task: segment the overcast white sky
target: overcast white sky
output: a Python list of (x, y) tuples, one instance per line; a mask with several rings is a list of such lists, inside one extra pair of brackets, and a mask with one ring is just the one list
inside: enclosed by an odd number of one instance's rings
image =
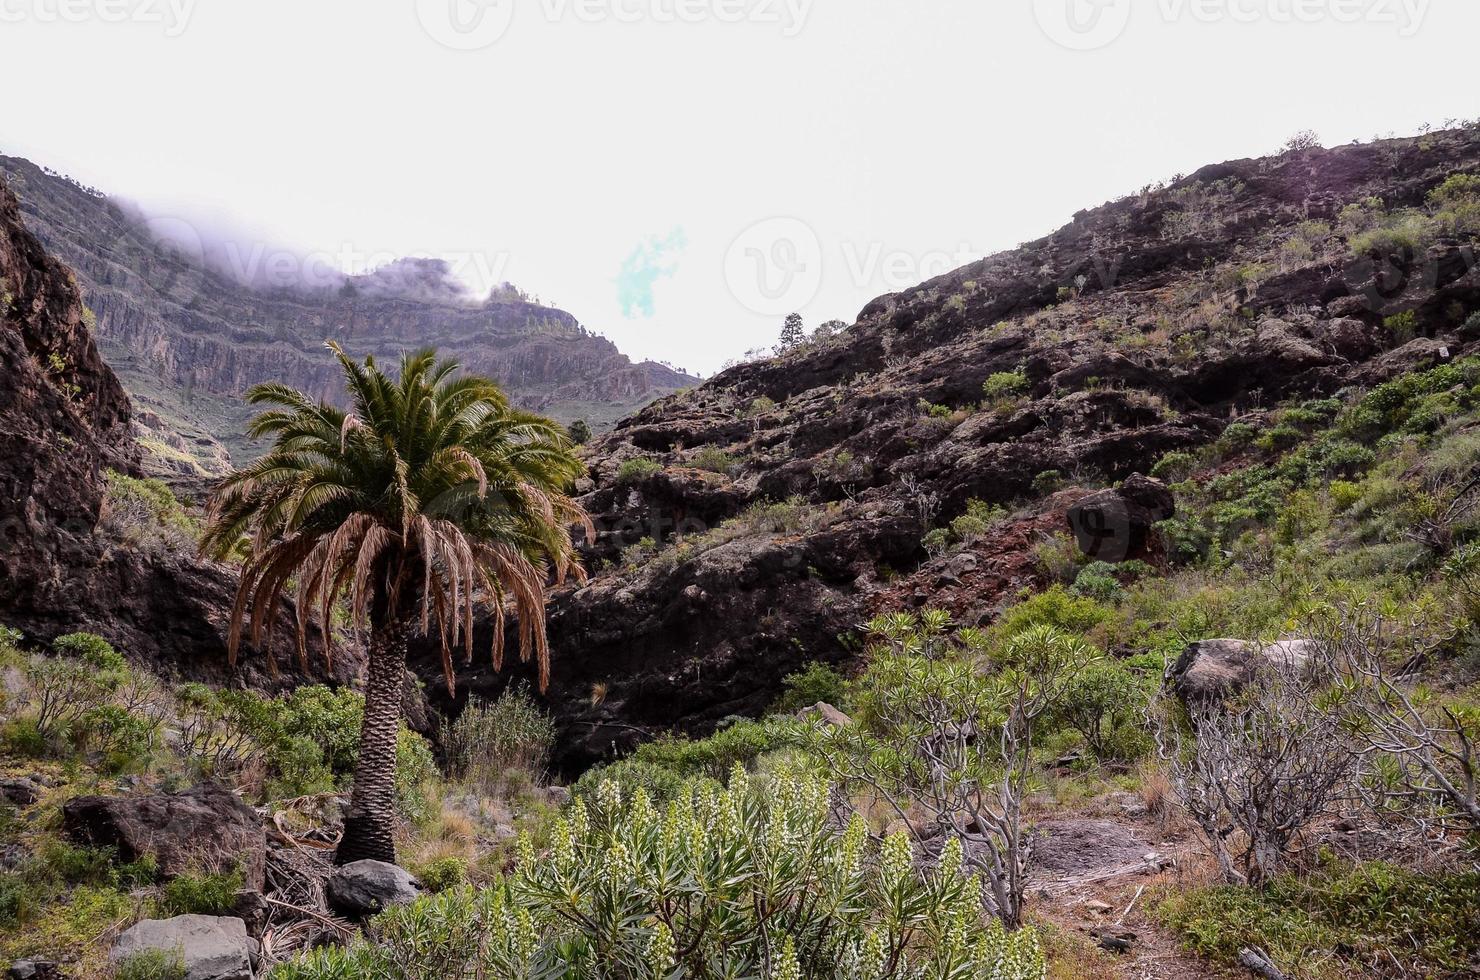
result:
[(1472, 74), (1480, 8), (1473, 0), (0, 0), (0, 150), (42, 162), (165, 216), (232, 226), (271, 245), (340, 256), (349, 270), (395, 254), (448, 255), (480, 290), (503, 277), (570, 311), (629, 353), (708, 373), (747, 348), (773, 342), (784, 312), (850, 321), (868, 299), (1051, 231), (1079, 210), (1204, 163), (1270, 152), (1299, 128), (1315, 128), (1329, 145), (1480, 113)]

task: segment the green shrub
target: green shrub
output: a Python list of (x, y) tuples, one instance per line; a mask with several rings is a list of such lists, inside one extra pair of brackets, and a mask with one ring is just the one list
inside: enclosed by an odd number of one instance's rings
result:
[[(177, 552), (194, 551), (202, 529), (201, 523), (186, 510), (166, 484), (156, 479), (138, 479), (109, 469), (106, 475), (103, 526), (136, 548), (152, 552)], [(171, 455), (181, 454), (158, 443), (159, 448)]]
[(167, 916), (194, 914), (220, 916), (230, 912), (243, 885), (243, 874), (238, 868), (229, 872), (215, 873), (183, 873), (165, 884), (160, 900), (160, 911)]
[(628, 484), (642, 482), (661, 472), (664, 468), (658, 461), (647, 457), (640, 457), (624, 461), (618, 468), (616, 479), (619, 484)]
[(114, 980), (185, 980), (187, 972), (183, 951), (146, 950), (131, 954), (118, 963), (113, 974)]
[(1418, 324), (1417, 314), (1413, 311), (1406, 311), (1384, 318), (1384, 326), (1394, 343), (1403, 344), (1413, 339), (1417, 334)]
[(1076, 579), (1085, 562), (1085, 557), (1080, 550), (1075, 539), (1066, 534), (1059, 533), (1039, 542), (1033, 549), (1034, 558), (1039, 569), (1050, 582), (1071, 583)]
[(1145, 710), (1150, 698), (1150, 685), (1117, 661), (1097, 661), (1069, 676), (1059, 704), (1049, 721), (1078, 732), (1084, 739), (1086, 745), (1098, 760), (1129, 762), (1144, 756), (1151, 747), (1145, 724)]
[(535, 702), (523, 688), (510, 687), (491, 703), (474, 698), (452, 724), (443, 728), (443, 747), (451, 777), (458, 779), (469, 779), (488, 787), (501, 786), (511, 771), (518, 771), (537, 781), (545, 776), (555, 738), (555, 726), (548, 713)]
[(943, 555), (949, 550), (952, 538), (949, 528), (936, 528), (927, 532), (921, 539), (921, 544), (932, 558)]
[(972, 498), (968, 501), (965, 513), (951, 521), (950, 530), (953, 537), (958, 541), (966, 542), (986, 536), (1006, 520), (1009, 516), (1006, 508), (999, 504), (989, 504), (979, 499)]
[(6, 753), (17, 757), (39, 759), (48, 755), (48, 744), (47, 739), (33, 718), (17, 718), (0, 725), (0, 743), (4, 746)]
[(689, 459), (689, 465), (693, 468), (723, 474), (729, 474), (736, 466), (736, 458), (731, 454), (715, 446), (704, 446)]
[(824, 702), (839, 708), (843, 706), (847, 680), (832, 666), (819, 662), (811, 662), (800, 672), (787, 675), (783, 680), (785, 692), (772, 707), (772, 712), (778, 714), (793, 714), (803, 708)]
[(68, 884), (112, 885), (116, 882), (114, 863), (117, 855), (112, 850), (74, 845), (64, 841), (57, 840), (49, 843), (39, 854), (40, 861), (48, 873)]
[(1116, 603), (1123, 597), (1124, 591), (1118, 578), (1116, 567), (1105, 562), (1099, 561), (1092, 563), (1079, 572), (1071, 589), (1077, 594), (1091, 598), (1103, 603)]
[(792, 776), (763, 782), (736, 772), (726, 790), (707, 783), (689, 788), (660, 812), (643, 792), (626, 794), (609, 781), (556, 824), (549, 854), (537, 856), (526, 838), (513, 876), (480, 893), (461, 888), (386, 911), (347, 952), (322, 952), (274, 973), (275, 980), (319, 980), (355, 976), (607, 977), (616, 980), (741, 977), (866, 979), (885, 975), (880, 965), (897, 956), (893, 976), (990, 976), (1006, 980), (1039, 980), (1045, 967), (1036, 934), (1030, 928), (1008, 936), (998, 925), (982, 926), (977, 881), (963, 873), (960, 846), (948, 843), (934, 869), (917, 868), (906, 836), (892, 835), (875, 856), (861, 817), (841, 833), (832, 825), (828, 784)]
[(706, 738), (696, 740), (667, 736), (640, 746), (632, 757), (637, 761), (664, 767), (684, 777), (701, 776), (718, 779), (737, 766), (750, 766), (760, 755), (790, 745), (791, 733), (784, 721), (755, 721), (742, 719)]
[(439, 859), (422, 866), (417, 871), (416, 876), (427, 890), (434, 894), (450, 890), (464, 885), (467, 880), (468, 866), (464, 859), (453, 856)]
[(124, 669), (126, 665), (124, 659), (106, 639), (91, 633), (80, 632), (60, 636), (52, 642), (52, 646), (56, 653), (62, 656), (75, 658), (98, 670), (115, 671)]
[(1334, 978), (1354, 975), (1469, 976), (1480, 947), (1480, 934), (1473, 926), (1480, 918), (1480, 872), (1431, 877), (1381, 862), (1348, 865), (1332, 863), (1311, 877), (1281, 876), (1261, 890), (1232, 887), (1203, 889), (1168, 899), (1157, 912), (1191, 950), (1232, 965), (1242, 947), (1256, 945), (1266, 949), (1280, 969), (1315, 978)]
[(988, 401), (997, 402), (1014, 399), (1028, 392), (1029, 384), (1026, 376), (1020, 369), (1012, 372), (1000, 372), (990, 375), (983, 384), (983, 395)]
[(1036, 475), (1032, 482), (1032, 488), (1034, 493), (1040, 496), (1045, 496), (1058, 490), (1064, 483), (1064, 475), (1058, 470), (1046, 470)]
[(1150, 475), (1156, 478), (1175, 483), (1180, 482), (1188, 478), (1196, 468), (1197, 459), (1194, 454), (1184, 451), (1176, 451), (1166, 455), (1153, 466)]
[(405, 819), (418, 823), (424, 822), (432, 815), (432, 804), (428, 791), (439, 775), (431, 747), (425, 738), (403, 726), (398, 731), (395, 782), (397, 810)]
[(608, 781), (617, 782), (630, 792), (635, 792), (640, 789), (658, 804), (665, 804), (681, 793), (689, 781), (672, 769), (665, 766), (639, 760), (630, 757), (606, 765), (593, 768), (584, 773), (571, 788), (573, 797), (587, 798), (592, 797), (602, 783)]
[(0, 928), (8, 929), (33, 918), (40, 909), (42, 896), (31, 881), (27, 880), (23, 875), (11, 872), (0, 872)]

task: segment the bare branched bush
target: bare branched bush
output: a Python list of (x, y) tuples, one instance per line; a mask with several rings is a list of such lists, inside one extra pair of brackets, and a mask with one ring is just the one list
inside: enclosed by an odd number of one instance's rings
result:
[(1442, 832), (1453, 829), (1480, 831), (1480, 710), (1474, 705), (1446, 700), (1404, 675), (1426, 659), (1434, 640), (1420, 625), (1399, 620), (1367, 606), (1332, 607), (1313, 617), (1308, 630), (1326, 652), (1330, 667), (1345, 683), (1353, 723), (1351, 729), (1365, 764), (1363, 786), (1378, 809), (1411, 819), (1427, 831)]
[(984, 908), (1010, 928), (1020, 927), (1032, 844), (1022, 826), (1022, 804), (1036, 768), (1031, 751), (1037, 723), (1059, 703), (1069, 677), (1093, 656), (1080, 642), (1050, 627), (1032, 627), (1008, 642), (999, 655), (1000, 671), (986, 675), (970, 658), (947, 656), (940, 622), (926, 622), (912, 630), (901, 630), (898, 621), (877, 621), (869, 631), (889, 644), (875, 649), (873, 663), (859, 694), (860, 724), (836, 729), (816, 724), (806, 740), (844, 790), (882, 802), (918, 840), (959, 840), (968, 866), (982, 876)]
[(1261, 884), (1281, 869), (1312, 823), (1334, 812), (1349, 797), (1359, 757), (1348, 731), (1347, 710), (1329, 672), (1318, 663), (1280, 655), (1263, 660), (1248, 688), (1224, 701), (1183, 705), (1164, 692), (1153, 706), (1152, 714), (1160, 756), (1168, 765), (1178, 801), (1196, 823), (1217, 861), (1225, 879), (1232, 883)]

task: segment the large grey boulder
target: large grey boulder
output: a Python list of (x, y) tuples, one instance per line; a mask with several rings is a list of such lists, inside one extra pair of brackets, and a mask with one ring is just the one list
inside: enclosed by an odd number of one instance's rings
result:
[(797, 717), (806, 720), (816, 718), (821, 720), (827, 726), (840, 728), (852, 726), (853, 722), (849, 716), (834, 706), (825, 702), (819, 702), (811, 706), (800, 709), (797, 713)]
[(186, 972), (185, 980), (253, 980), (252, 960), (257, 946), (248, 936), (242, 919), (200, 915), (183, 915), (171, 919), (141, 921), (120, 935), (110, 952), (110, 962), (117, 964), (137, 954), (158, 951), (167, 953), (178, 952), (182, 957)]
[(240, 868), (246, 889), (263, 889), (267, 838), (259, 815), (228, 789), (208, 782), (184, 792), (128, 796), (82, 796), (69, 801), (63, 807), (63, 827), (72, 839), (84, 845), (115, 848), (123, 861), (133, 861), (152, 854), (166, 879), (189, 871), (218, 873)]
[(351, 918), (359, 918), (377, 913), (389, 907), (414, 901), (420, 896), (420, 885), (410, 873), (396, 865), (370, 860), (362, 860), (339, 867), (326, 884), (326, 896), (333, 909)]
[(1315, 651), (1310, 640), (1287, 640), (1266, 644), (1234, 639), (1211, 639), (1194, 642), (1188, 646), (1167, 673), (1170, 690), (1188, 706), (1200, 706), (1221, 703), (1254, 682), (1262, 668), (1273, 666), (1304, 667)]

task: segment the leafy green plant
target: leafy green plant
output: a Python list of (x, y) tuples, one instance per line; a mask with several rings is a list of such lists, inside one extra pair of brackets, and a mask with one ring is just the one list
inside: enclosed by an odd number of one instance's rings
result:
[(616, 476), (617, 482), (621, 484), (628, 484), (641, 482), (661, 472), (664, 468), (658, 461), (647, 457), (639, 457), (627, 460), (620, 464)]
[(790, 714), (823, 701), (838, 708), (844, 705), (847, 681), (835, 668), (827, 664), (815, 661), (808, 664), (802, 671), (788, 675), (783, 680), (785, 692), (772, 707), (772, 712), (778, 714)]
[(185, 980), (187, 972), (183, 951), (146, 950), (131, 954), (119, 961), (113, 974), (114, 980)]
[(422, 866), (417, 871), (417, 878), (428, 891), (435, 895), (464, 885), (467, 881), (468, 869), (467, 862), (461, 858), (453, 856), (439, 859)]
[(186, 873), (178, 875), (166, 884), (159, 900), (161, 912), (167, 916), (193, 914), (221, 916), (228, 913), (234, 905), (237, 893), (242, 890), (243, 876), (239, 868), (229, 872), (215, 873)]
[(510, 687), (491, 703), (473, 698), (454, 722), (443, 729), (443, 748), (452, 778), (470, 780), (487, 787), (501, 786), (511, 771), (520, 771), (535, 779), (543, 778), (554, 745), (555, 726), (548, 713), (522, 688)]
[(737, 770), (726, 789), (707, 782), (689, 787), (660, 812), (643, 792), (626, 793), (609, 781), (556, 824), (549, 853), (538, 857), (525, 838), (515, 872), (482, 893), (460, 888), (391, 910), (372, 921), (368, 936), (342, 952), (321, 952), (275, 972), (274, 980), (317, 980), (353, 976), (471, 976), (478, 977), (601, 976), (617, 980), (678, 977), (706, 980), (741, 977), (892, 980), (918, 976), (990, 976), (1007, 980), (1041, 980), (1045, 964), (1033, 930), (1008, 934), (998, 925), (982, 926), (974, 877), (963, 872), (960, 845), (948, 843), (933, 869), (917, 869), (908, 839), (894, 834), (875, 855), (860, 817), (841, 833), (831, 825), (828, 784), (798, 775), (756, 781)]
[[(1059, 706), (1067, 679), (1095, 659), (1082, 640), (1038, 623), (997, 644), (976, 631), (947, 632), (938, 615), (927, 613), (912, 627), (903, 619), (872, 624), (871, 635), (886, 638), (869, 646), (870, 668), (854, 685), (855, 725), (838, 729), (815, 722), (800, 733), (804, 744), (839, 785), (881, 800), (893, 814), (914, 816), (910, 831), (922, 838), (940, 835), (963, 848), (971, 867), (982, 874), (981, 902), (1010, 929), (1021, 925), (1030, 851), (1022, 824), (1022, 803), (1035, 766), (1032, 750), (1039, 726)], [(995, 663), (996, 673), (984, 675), (980, 659)]]
[(1152, 685), (1119, 663), (1112, 661), (1100, 661), (1086, 666), (1067, 679), (1062, 695), (1048, 722), (1075, 730), (1084, 738), (1085, 744), (1099, 761), (1131, 762), (1145, 755), (1152, 746), (1146, 731), (1144, 717)]
[(1011, 403), (1027, 393), (1029, 385), (1026, 375), (1020, 369), (1012, 372), (1000, 372), (990, 375), (983, 384), (982, 390), (985, 399), (994, 406)]
[(705, 446), (695, 453), (689, 460), (689, 466), (698, 469), (723, 474), (728, 474), (735, 468), (737, 461), (733, 455), (715, 446)]
[(1124, 591), (1117, 575), (1117, 567), (1101, 561), (1095, 561), (1080, 570), (1071, 589), (1076, 593), (1104, 603), (1114, 603), (1123, 597)]
[(1324, 980), (1356, 975), (1387, 975), (1453, 977), (1469, 976), (1480, 949), (1480, 935), (1472, 926), (1480, 917), (1480, 873), (1428, 876), (1379, 861), (1352, 865), (1329, 861), (1311, 876), (1281, 875), (1259, 890), (1221, 886), (1173, 896), (1160, 904), (1156, 914), (1181, 936), (1186, 947), (1228, 965), (1236, 964), (1239, 950), (1252, 945), (1266, 949), (1277, 966), (1296, 975)]

